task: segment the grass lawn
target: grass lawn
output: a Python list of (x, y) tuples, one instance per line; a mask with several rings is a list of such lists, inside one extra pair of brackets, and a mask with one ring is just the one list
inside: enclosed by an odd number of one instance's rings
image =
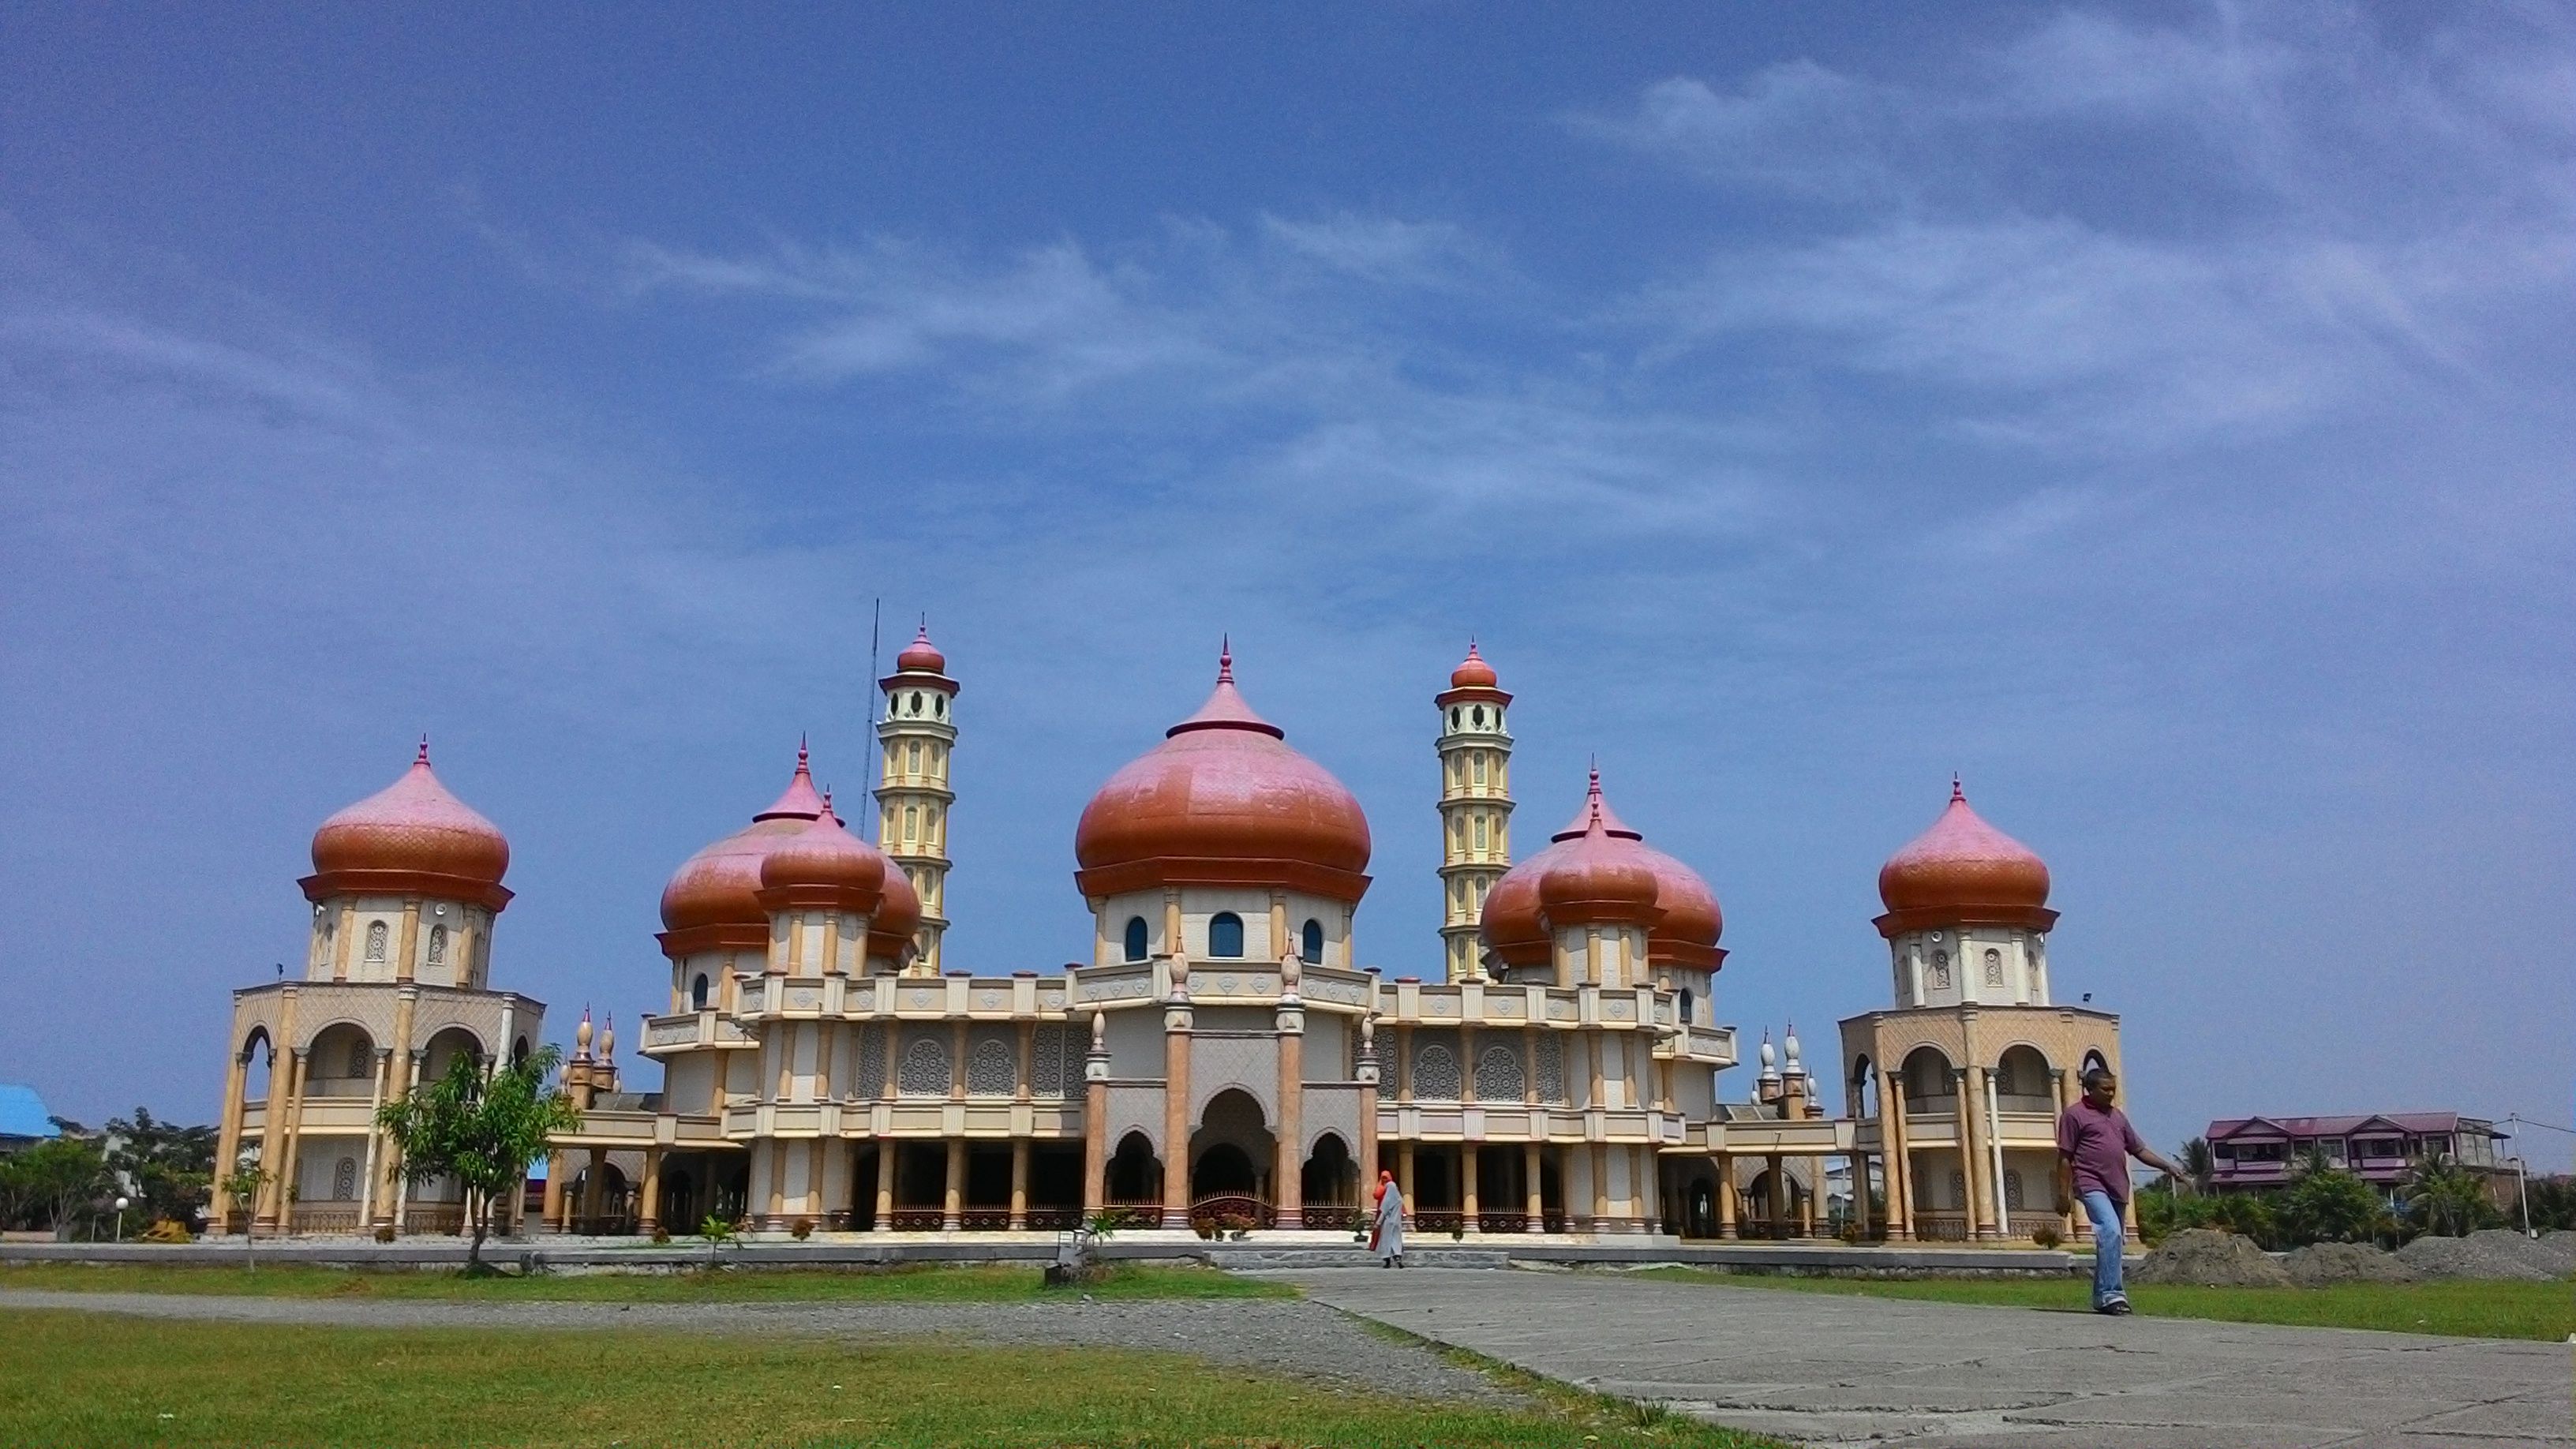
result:
[(206, 1445), (319, 1446), (683, 1446), (694, 1449), (844, 1445), (926, 1446), (1580, 1446), (1584, 1449), (1777, 1449), (1768, 1441), (1564, 1390), (1549, 1391), (1539, 1409), (1506, 1411), (1367, 1397), (1166, 1355), (1102, 1349), (887, 1345), (638, 1332), (487, 1330), (371, 1330), (152, 1321), (74, 1312), (0, 1311), (0, 1446)]
[[(835, 1301), (1011, 1302), (1072, 1296), (1065, 1290), (1044, 1288), (1039, 1266), (911, 1266), (878, 1270), (740, 1269), (674, 1274), (578, 1274), (465, 1278), (450, 1270), (358, 1270), (286, 1264), (255, 1268), (189, 1265), (20, 1263), (0, 1266), (0, 1288), (327, 1298), (654, 1302)], [(1296, 1296), (1291, 1287), (1196, 1267), (1119, 1265), (1109, 1279), (1085, 1290), (1101, 1298), (1259, 1298)]]
[[(2132, 1284), (2129, 1295), (2138, 1314), (2302, 1326), (2340, 1327), (2447, 1335), (2562, 1341), (2576, 1332), (2576, 1286), (2566, 1282), (2452, 1281), (2409, 1284), (2352, 1284), (2321, 1288), (2229, 1288)], [(1993, 1280), (1962, 1279), (1868, 1280), (1725, 1273), (1692, 1268), (1647, 1269), (1638, 1276), (1736, 1286), (2003, 1306), (2081, 1310), (2089, 1308), (2089, 1279)]]

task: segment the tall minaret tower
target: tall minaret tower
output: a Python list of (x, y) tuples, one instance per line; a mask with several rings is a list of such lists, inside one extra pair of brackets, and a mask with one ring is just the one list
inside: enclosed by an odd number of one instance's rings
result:
[(957, 735), (951, 707), (959, 685), (944, 674), (945, 658), (927, 637), (926, 619), (915, 640), (898, 654), (896, 671), (879, 681), (886, 707), (877, 727), (882, 759), (880, 783), (875, 793), (880, 809), (879, 848), (909, 879), (922, 904), (913, 974), (938, 975), (942, 969), (941, 939), (946, 925), (944, 882), (949, 868), (947, 823), (955, 795), (950, 787), (950, 757)]
[(1434, 698), (1442, 719), (1437, 745), (1443, 776), (1439, 807), (1443, 826), (1444, 962), (1449, 981), (1484, 975), (1478, 936), (1486, 894), (1510, 866), (1509, 819), (1513, 806), (1508, 782), (1512, 737), (1505, 726), (1505, 708), (1513, 697), (1496, 687), (1498, 676), (1472, 643), (1465, 659), (1452, 673), (1449, 689)]

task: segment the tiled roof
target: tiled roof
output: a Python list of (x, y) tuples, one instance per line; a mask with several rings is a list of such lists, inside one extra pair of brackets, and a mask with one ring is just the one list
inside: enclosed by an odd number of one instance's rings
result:
[(2460, 1131), (2464, 1120), (2473, 1124), (2469, 1130), (2486, 1130), (2494, 1136), (2491, 1125), (2479, 1119), (2464, 1119), (2455, 1112), (2402, 1112), (2398, 1113), (2322, 1116), (2269, 1116), (2212, 1120), (2204, 1133), (2211, 1142), (2244, 1136), (2284, 1136), (2294, 1138), (2321, 1138), (2349, 1136), (2375, 1129), (2414, 1134), (2442, 1134)]

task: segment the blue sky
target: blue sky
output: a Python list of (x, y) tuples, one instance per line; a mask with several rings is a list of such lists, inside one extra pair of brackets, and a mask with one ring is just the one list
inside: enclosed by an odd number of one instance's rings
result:
[(1474, 634), (1516, 692), (1523, 850), (1573, 811), (1592, 754), (1622, 814), (1710, 877), (1728, 914), (1721, 1011), (1753, 1035), (1792, 1019), (1822, 1060), (1834, 1018), (1886, 1003), (1874, 871), (1938, 813), (1950, 777), (2055, 869), (2057, 985), (2124, 1013), (2134, 1109), (2168, 1143), (2221, 1113), (2440, 1107), (2568, 1121), (2576, 1002), (2570, 629), (2576, 566), (2576, 26), (2556, 7), (1411, 7), (837, 7), (740, 18), (693, 9), (22, 10), (0, 36), (0, 973), (0, 1068), (75, 1116), (216, 1110), (226, 992), (300, 956), (305, 842), (322, 815), (394, 779), (426, 729), (445, 779), (514, 841), (495, 977), (577, 1015), (662, 1005), (654, 900), (672, 867), (774, 795), (802, 731), (845, 793), (864, 782), (869, 606), (929, 618), (962, 683), (952, 964), (1047, 968), (1084, 950), (1070, 833), (1089, 791), (1203, 695), (1223, 630), (1250, 698), (1365, 801), (1378, 841), (1360, 953), (1393, 973), (1437, 972), (1431, 694)]

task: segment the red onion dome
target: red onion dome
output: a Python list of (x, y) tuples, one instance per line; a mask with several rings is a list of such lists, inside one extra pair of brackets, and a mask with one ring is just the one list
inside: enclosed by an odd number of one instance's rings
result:
[(867, 956), (893, 959), (900, 964), (916, 944), (915, 937), (923, 914), (921, 900), (904, 869), (890, 866), (884, 872), (881, 899), (870, 920), (867, 942)]
[(759, 901), (765, 857), (823, 814), (823, 802), (812, 782), (807, 751), (801, 742), (794, 774), (782, 795), (743, 829), (701, 849), (673, 874), (661, 898), (661, 916), (666, 929), (660, 938), (665, 954), (676, 955), (711, 949), (766, 949), (769, 935), (768, 912)]
[(927, 634), (925, 619), (916, 634), (916, 638), (897, 655), (896, 662), (898, 670), (907, 672), (944, 673), (945, 659), (941, 651), (932, 644)]
[(309, 899), (358, 892), (428, 895), (470, 901), (498, 911), (513, 895), (500, 885), (510, 861), (507, 839), (489, 820), (450, 793), (432, 771), (425, 735), (410, 769), (391, 786), (328, 817), (310, 841), (314, 874), (300, 882)]
[(1955, 777), (1951, 800), (1933, 826), (1890, 858), (1879, 873), (1879, 891), (1887, 912), (1874, 921), (1884, 936), (1933, 927), (1979, 924), (2006, 925), (2047, 931), (2058, 915), (2045, 907), (2051, 885), (2048, 869), (2037, 853), (1988, 824), (1969, 807)]
[[(1597, 769), (1588, 784), (1586, 801), (1573, 821), (1545, 849), (1512, 867), (1488, 892), (1481, 921), (1484, 944), (1509, 966), (1542, 965), (1551, 959), (1553, 926), (1591, 923), (1568, 914), (1573, 898), (1602, 888), (1598, 883), (1552, 882), (1563, 872), (1614, 863), (1622, 868), (1620, 891), (1627, 891), (1625, 870), (1641, 870), (1652, 882), (1648, 953), (1649, 962), (1718, 970), (1726, 953), (1717, 946), (1723, 923), (1718, 901), (1703, 879), (1680, 861), (1643, 843), (1642, 835), (1618, 817), (1601, 792)], [(1623, 917), (1594, 916), (1605, 922)]]
[(1234, 687), (1230, 650), (1222, 655), (1216, 688), (1197, 712), (1169, 729), (1164, 743), (1120, 769), (1099, 789), (1082, 814), (1076, 833), (1077, 886), (1089, 898), (1165, 884), (1226, 884), (1288, 887), (1355, 904), (1366, 889), (1372, 837), (1359, 803), (1333, 775), (1284, 743), (1284, 732), (1255, 713)]
[(1537, 879), (1537, 893), (1545, 919), (1554, 928), (1600, 924), (1652, 925), (1660, 916), (1656, 875), (1641, 856), (1633, 832), (1614, 837), (1609, 830), (1614, 820), (1599, 792), (1596, 772), (1584, 815), (1582, 833), (1569, 840), (1561, 837), (1549, 853), (1554, 858)]
[(1471, 688), (1491, 689), (1498, 685), (1498, 675), (1491, 665), (1481, 657), (1475, 642), (1471, 642), (1466, 658), (1451, 672), (1451, 686), (1458, 689)]
[(831, 811), (828, 795), (817, 818), (767, 851), (761, 863), (759, 901), (766, 910), (807, 907), (843, 910), (857, 914), (873, 914), (881, 899), (887, 864), (877, 850), (849, 833)]

